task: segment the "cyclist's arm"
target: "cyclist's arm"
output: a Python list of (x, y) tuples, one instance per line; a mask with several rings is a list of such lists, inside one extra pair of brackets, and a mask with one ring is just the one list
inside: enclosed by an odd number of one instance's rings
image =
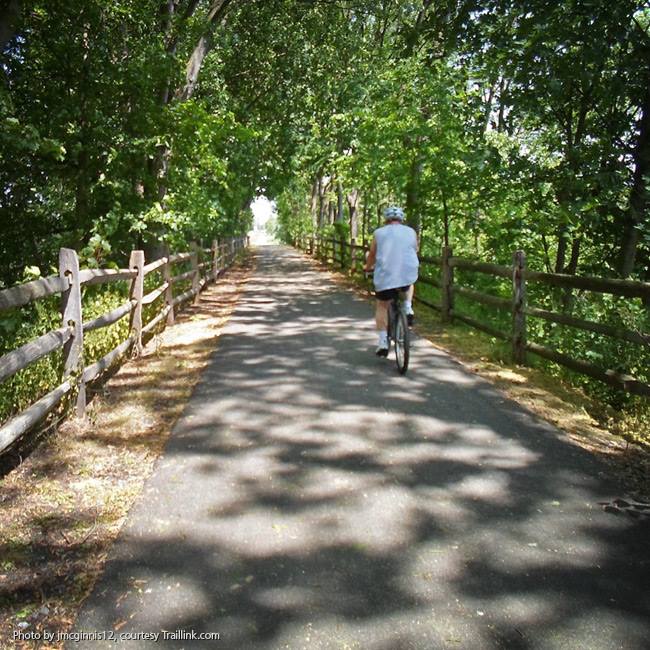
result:
[(364, 268), (364, 271), (368, 272), (373, 269), (376, 261), (377, 244), (375, 238), (373, 238), (368, 254)]

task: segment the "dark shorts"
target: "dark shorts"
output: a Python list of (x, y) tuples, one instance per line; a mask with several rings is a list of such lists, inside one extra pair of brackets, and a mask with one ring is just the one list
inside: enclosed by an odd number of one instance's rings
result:
[(394, 288), (381, 291), (375, 291), (375, 297), (379, 300), (384, 301), (388, 301), (392, 300), (398, 296), (398, 292), (405, 292), (409, 289), (411, 285), (408, 285), (403, 287), (398, 288)]

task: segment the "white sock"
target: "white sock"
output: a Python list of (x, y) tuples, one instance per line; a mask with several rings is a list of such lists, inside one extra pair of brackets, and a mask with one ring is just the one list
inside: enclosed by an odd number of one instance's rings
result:
[(387, 332), (386, 330), (382, 330), (378, 332), (378, 346), (381, 347), (387, 347)]
[(411, 301), (405, 300), (404, 300), (402, 304), (403, 304), (403, 309), (405, 314), (413, 314), (413, 310)]

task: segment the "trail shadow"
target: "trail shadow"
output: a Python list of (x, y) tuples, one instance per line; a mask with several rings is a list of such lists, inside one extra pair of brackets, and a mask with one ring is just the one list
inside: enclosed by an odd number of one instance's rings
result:
[[(260, 266), (220, 340), (219, 347), (185, 411), (112, 556), (106, 572), (77, 622), (77, 629), (218, 631), (227, 647), (500, 648), (610, 647), (644, 648), (650, 632), (648, 525), (607, 515), (598, 504), (619, 489), (604, 478), (604, 465), (422, 340), (416, 339), (408, 376), (374, 356), (369, 304), (337, 289), (295, 253), (272, 246), (259, 252)], [(154, 647), (177, 647), (174, 640), (160, 641)], [(212, 647), (211, 641), (195, 641), (191, 647)]]

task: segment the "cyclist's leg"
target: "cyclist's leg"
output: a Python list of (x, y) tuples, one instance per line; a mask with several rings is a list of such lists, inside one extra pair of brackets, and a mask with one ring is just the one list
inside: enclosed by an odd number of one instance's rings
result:
[(376, 302), (375, 318), (376, 328), (378, 332), (386, 332), (388, 325), (388, 310), (390, 301), (383, 300), (377, 299)]
[(386, 301), (378, 299), (377, 298), (376, 303), (375, 319), (378, 338), (376, 350), (377, 356), (387, 356), (389, 347), (387, 330), (388, 328), (388, 309), (390, 301)]
[(388, 338), (387, 334), (388, 326), (388, 311), (394, 290), (389, 290), (385, 291), (379, 291), (375, 292), (376, 300), (375, 319), (378, 336), (378, 340), (376, 354), (380, 356), (387, 356), (388, 350)]
[(414, 290), (414, 285), (410, 285), (403, 289), (402, 300), (402, 308), (407, 317), (408, 323), (410, 325), (412, 325), (414, 320), (413, 302)]

